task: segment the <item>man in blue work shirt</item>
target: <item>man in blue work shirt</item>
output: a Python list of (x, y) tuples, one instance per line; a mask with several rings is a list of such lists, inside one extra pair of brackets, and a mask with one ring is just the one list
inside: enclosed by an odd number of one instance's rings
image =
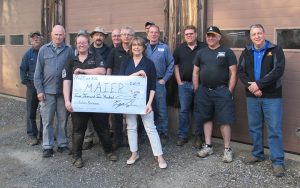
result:
[(39, 31), (35, 31), (30, 34), (30, 40), (32, 47), (24, 54), (20, 67), (20, 73), (21, 83), (25, 85), (27, 87), (26, 96), (26, 108), (27, 112), (26, 121), (27, 126), (28, 144), (33, 145), (31, 146), (39, 144), (39, 141), (42, 137), (42, 130), (43, 128), (42, 123), (40, 118), (40, 129), (38, 130), (36, 123), (36, 114), (38, 107), (38, 103), (39, 103), (36, 90), (34, 86), (34, 82), (33, 82), (36, 65), (37, 58), (39, 50), (42, 44), (42, 37), (40, 32)]
[(163, 143), (167, 142), (168, 136), (168, 117), (166, 99), (166, 89), (165, 84), (171, 77), (173, 73), (174, 69), (174, 61), (172, 53), (167, 45), (159, 41), (160, 34), (160, 30), (157, 25), (153, 25), (149, 27), (148, 37), (150, 41), (146, 44), (147, 48), (146, 51), (147, 57), (151, 59), (154, 62), (157, 74), (156, 92), (155, 97), (155, 106), (154, 110), (155, 122), (158, 132)]

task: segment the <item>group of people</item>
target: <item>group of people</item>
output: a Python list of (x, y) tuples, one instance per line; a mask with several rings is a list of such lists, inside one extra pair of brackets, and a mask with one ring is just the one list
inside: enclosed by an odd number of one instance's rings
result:
[[(239, 77), (246, 90), (246, 95), (249, 130), (253, 145), (252, 153), (244, 160), (247, 165), (264, 160), (263, 129), (265, 124), (268, 129), (268, 141), (274, 176), (283, 176), (285, 172), (282, 133), (282, 123), (283, 115), (281, 78), (284, 72), (285, 60), (284, 54), (282, 49), (265, 38), (265, 31), (262, 25), (256, 23), (250, 27), (250, 38), (252, 43), (243, 50), (238, 63), (235, 55), (232, 50), (220, 44), (222, 36), (218, 27), (214, 26), (208, 27), (206, 33), (206, 43), (197, 41), (197, 28), (190, 24), (183, 29), (184, 42), (175, 48), (173, 55), (167, 44), (160, 41), (160, 28), (152, 22), (145, 22), (146, 38), (136, 37), (134, 30), (130, 27), (124, 27), (112, 31), (112, 46), (105, 45), (104, 40), (108, 35), (103, 28), (97, 27), (90, 33), (82, 29), (76, 36), (76, 52), (63, 42), (65, 37), (65, 29), (59, 25), (54, 26), (51, 35), (51, 42), (42, 46), (42, 35), (38, 32), (34, 32), (30, 35), (32, 46), (24, 56), (20, 68), (21, 82), (27, 86), (27, 133), (29, 137), (30, 144), (36, 145), (42, 137), (43, 157), (51, 157), (53, 153), (54, 141), (54, 118), (56, 114), (57, 128), (57, 133), (56, 137), (58, 152), (73, 154), (73, 165), (79, 168), (83, 167), (82, 150), (91, 148), (93, 144), (93, 135), (95, 131), (109, 160), (116, 161), (118, 157), (115, 152), (118, 148), (124, 145), (123, 130), (123, 114), (92, 113), (86, 112), (73, 112), (71, 103), (72, 81), (74, 74), (143, 76), (147, 78), (146, 108), (144, 115), (125, 114), (126, 125), (129, 147), (132, 154), (127, 161), (127, 165), (132, 165), (139, 159), (138, 146), (138, 129), (143, 125), (148, 136), (152, 150), (160, 168), (166, 168), (167, 164), (163, 157), (162, 144), (168, 140), (168, 116), (166, 98), (166, 83), (174, 73), (178, 86), (178, 93), (180, 105), (179, 114), (179, 123), (177, 145), (182, 146), (188, 142), (190, 125), (192, 124), (191, 113), (195, 123), (195, 138), (194, 145), (201, 150), (196, 154), (203, 158), (213, 154), (212, 135), (213, 123), (219, 125), (224, 142), (224, 153), (222, 161), (228, 163), (233, 162), (233, 153), (230, 146), (231, 134), (231, 126), (235, 121), (235, 108), (233, 94), (237, 81)], [(72, 121), (72, 149), (68, 149), (68, 142), (66, 136), (66, 120), (70, 112)], [(39, 135), (35, 119), (35, 115), (39, 100), (42, 126)], [(112, 126), (113, 139), (109, 131)]]

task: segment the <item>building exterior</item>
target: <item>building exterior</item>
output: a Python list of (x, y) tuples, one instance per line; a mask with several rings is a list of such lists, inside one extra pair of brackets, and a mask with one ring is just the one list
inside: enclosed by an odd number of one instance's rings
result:
[[(134, 28), (139, 35), (144, 35), (144, 22), (153, 21), (160, 26), (165, 40), (174, 48), (175, 44), (180, 42), (180, 30), (185, 24), (190, 23), (197, 25), (201, 37), (206, 26), (215, 25), (221, 29), (223, 34), (223, 44), (232, 47), (238, 58), (244, 46), (248, 41), (249, 25), (260, 22), (265, 27), (268, 39), (272, 42), (277, 43), (284, 48), (286, 59), (286, 69), (283, 79), (284, 93), (284, 136), (285, 150), (300, 154), (300, 111), (296, 108), (300, 107), (300, 67), (299, 63), (300, 55), (300, 20), (298, 16), (300, 12), (300, 2), (296, 0), (273, 1), (269, 0), (238, 1), (218, 0), (154, 0), (150, 1), (130, 0), (126, 1), (120, 0), (91, 0), (87, 1), (73, 0), (58, 0), (58, 5), (53, 8), (49, 7), (50, 0), (0, 0), (0, 93), (21, 97), (25, 97), (25, 87), (21, 85), (19, 77), (19, 65), (23, 54), (30, 47), (29, 40), (29, 32), (37, 30), (43, 31), (45, 39), (49, 39), (49, 28), (56, 23), (61, 23), (65, 25), (67, 35), (66, 42), (72, 44), (74, 40), (74, 34), (82, 29), (92, 30), (95, 26), (101, 26), (109, 32), (115, 28), (128, 25)], [(232, 128), (233, 132), (232, 136), (234, 140), (246, 143), (250, 142), (247, 125), (246, 104), (243, 86), (239, 83), (234, 94), (237, 112), (237, 122)], [(177, 108), (170, 107), (170, 116), (174, 116), (170, 124), (175, 135), (177, 127)], [(213, 134), (220, 136), (217, 128)]]

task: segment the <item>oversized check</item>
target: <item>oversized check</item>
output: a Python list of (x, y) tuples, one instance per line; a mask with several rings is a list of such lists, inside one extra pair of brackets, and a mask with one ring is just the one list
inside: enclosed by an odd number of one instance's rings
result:
[(146, 77), (136, 76), (115, 76), (93, 75), (73, 75), (72, 103), (72, 105), (74, 112), (101, 112), (112, 113), (135, 114), (145, 114), (146, 104), (146, 99), (147, 81)]

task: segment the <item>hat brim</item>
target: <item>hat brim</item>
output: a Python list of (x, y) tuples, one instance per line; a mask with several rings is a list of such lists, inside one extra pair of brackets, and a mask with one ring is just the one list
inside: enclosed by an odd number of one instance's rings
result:
[(105, 33), (97, 31), (94, 31), (90, 33), (91, 38), (95, 33), (101, 33), (105, 35), (106, 36), (108, 36), (108, 33)]
[(210, 34), (221, 35), (220, 33), (211, 31), (206, 33), (206, 34)]

